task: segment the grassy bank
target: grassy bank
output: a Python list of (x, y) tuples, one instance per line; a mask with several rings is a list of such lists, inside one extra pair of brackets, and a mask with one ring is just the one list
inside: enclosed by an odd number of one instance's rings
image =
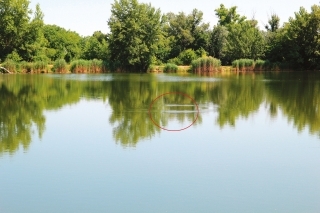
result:
[[(149, 73), (185, 73), (189, 72), (194, 73), (205, 73), (220, 72), (224, 73), (235, 72), (246, 72), (269, 71), (293, 71), (288, 64), (280, 63), (272, 63), (268, 61), (247, 59), (240, 59), (233, 61), (231, 66), (221, 66), (220, 60), (212, 57), (202, 57), (192, 61), (191, 66), (180, 66), (170, 63), (163, 65), (151, 65), (148, 70)], [(109, 72), (108, 65), (105, 61), (99, 60), (75, 60), (70, 63), (66, 63), (62, 58), (52, 63), (42, 62), (44, 61), (32, 62), (17, 62), (10, 60), (3, 62), (0, 66), (11, 72), (9, 73), (104, 73)], [(7, 72), (4, 70), (0, 70), (3, 74)]]
[(240, 72), (261, 71), (292, 71), (294, 70), (292, 66), (290, 64), (284, 63), (275, 62), (271, 62), (267, 60), (266, 61), (262, 60), (244, 59), (239, 59), (232, 62), (232, 71)]
[(68, 64), (65, 60), (60, 59), (50, 64), (46, 62), (41, 61), (37, 62), (17, 62), (10, 60), (4, 61), (0, 66), (1, 66), (8, 70), (12, 73), (101, 73), (108, 72), (107, 63), (101, 60), (75, 60)]

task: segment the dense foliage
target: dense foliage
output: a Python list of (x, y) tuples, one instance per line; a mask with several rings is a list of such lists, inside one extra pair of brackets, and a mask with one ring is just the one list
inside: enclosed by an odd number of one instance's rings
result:
[[(220, 60), (223, 65), (231, 65), (233, 61), (240, 59), (264, 60), (281, 69), (301, 69), (312, 70), (320, 68), (320, 5), (312, 5), (310, 12), (302, 7), (286, 22), (280, 27), (280, 19), (276, 14), (272, 14), (264, 29), (259, 29), (257, 20), (248, 19), (237, 12), (237, 7), (226, 8), (223, 4), (214, 10), (219, 22), (211, 28), (209, 24), (203, 22), (203, 13), (195, 8), (189, 15), (183, 12), (162, 14), (160, 9), (153, 8), (151, 4), (141, 3), (136, 0), (115, 0), (111, 8), (111, 16), (108, 21), (110, 33), (106, 34), (96, 30), (91, 36), (83, 37), (77, 33), (55, 25), (46, 25), (43, 20), (44, 15), (39, 5), (33, 10), (29, 9), (30, 0), (1, 0), (0, 5), (0, 63), (10, 65), (15, 63), (27, 63), (41, 61), (48, 64), (52, 64), (56, 61), (63, 60), (69, 63), (76, 60), (102, 60), (103, 64), (113, 70), (132, 71), (147, 71), (149, 66), (170, 63), (178, 65), (190, 65), (192, 61), (205, 56), (211, 56)], [(13, 70), (27, 70), (21, 64), (17, 67)]]

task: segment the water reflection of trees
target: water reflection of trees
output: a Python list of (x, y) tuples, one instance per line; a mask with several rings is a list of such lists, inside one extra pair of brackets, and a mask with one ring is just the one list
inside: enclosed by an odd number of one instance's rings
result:
[(12, 154), (14, 151), (18, 149), (21, 144), (24, 149), (27, 149), (31, 141), (31, 132), (33, 124), (37, 127), (40, 138), (44, 130), (45, 119), (42, 113), (42, 106), (38, 104), (35, 100), (30, 99), (29, 97), (35, 95), (33, 88), (30, 86), (24, 86), (16, 93), (9, 91), (5, 85), (1, 85), (0, 88), (1, 99), (6, 101), (0, 101), (0, 153), (4, 152), (8, 152)]
[[(233, 75), (226, 77), (217, 76), (221, 80), (209, 81), (204, 77), (192, 77), (186, 81), (161, 82), (156, 75), (135, 75), (125, 76), (109, 81), (87, 81), (69, 80), (63, 77), (59, 78), (43, 75), (19, 75), (2, 77), (0, 84), (0, 154), (6, 152), (13, 153), (20, 147), (27, 149), (33, 137), (33, 128), (36, 128), (40, 139), (45, 129), (45, 121), (44, 110), (58, 109), (67, 104), (77, 103), (81, 98), (94, 99), (98, 98), (108, 102), (112, 110), (109, 121), (113, 126), (113, 136), (115, 140), (124, 146), (135, 146), (138, 141), (154, 137), (160, 130), (149, 118), (148, 110), (151, 102), (160, 95), (169, 92), (182, 92), (193, 98), (199, 105), (214, 104), (217, 108), (217, 118), (216, 123), (222, 128), (227, 125), (234, 126), (240, 117), (246, 118), (252, 113), (258, 110), (262, 103), (266, 103), (269, 107), (270, 116), (275, 116), (280, 109), (296, 127), (299, 131), (308, 126), (312, 134), (320, 134), (320, 114), (319, 110), (320, 100), (320, 83), (314, 79), (319, 79), (318, 74), (313, 74), (297, 76), (291, 76), (287, 74), (267, 74), (263, 75)], [(166, 125), (175, 119), (181, 122), (193, 121), (195, 114), (186, 112), (163, 115), (160, 110), (155, 109), (151, 111), (153, 119), (159, 124)], [(179, 104), (168, 109), (183, 111), (187, 105), (192, 105), (190, 99), (177, 95), (167, 95), (162, 102), (158, 101), (156, 107), (163, 109), (166, 105)], [(200, 125), (205, 114), (201, 113), (195, 125)], [(191, 111), (196, 109), (191, 107)]]
[(311, 134), (320, 134), (320, 84), (319, 80), (320, 75), (317, 73), (292, 73), (291, 75), (287, 73), (283, 74), (283, 73), (274, 74), (270, 73), (266, 77), (270, 82), (266, 84), (266, 89), (267, 99), (270, 106), (270, 114), (274, 116), (277, 112), (277, 110), (281, 110), (288, 119), (288, 121), (293, 123), (296, 128), (300, 131), (307, 127), (308, 127)]
[(152, 137), (158, 132), (160, 131), (151, 121), (149, 118), (148, 111), (149, 104), (152, 102), (153, 95), (157, 88), (155, 84), (154, 85), (151, 78), (150, 81), (140, 81), (139, 75), (133, 75), (133, 79), (129, 79), (122, 81), (114, 81), (110, 82), (110, 95), (108, 101), (112, 109), (112, 113), (109, 120), (112, 125), (114, 125), (113, 134), (115, 140), (125, 146), (134, 146), (139, 140)]
[(250, 114), (258, 110), (264, 98), (264, 86), (262, 82), (262, 76), (256, 77), (253, 75), (241, 75), (239, 76), (233, 76), (226, 81), (222, 81), (218, 82), (216, 87), (210, 92), (210, 97), (214, 104), (218, 104), (218, 115), (217, 122), (221, 128), (222, 127), (227, 124), (234, 126), (237, 118), (242, 117), (247, 118)]
[[(96, 93), (98, 87), (96, 86), (91, 87), (90, 82), (78, 81), (70, 81), (63, 79), (45, 77), (41, 75), (13, 75), (2, 77), (0, 85), (0, 154), (6, 152), (12, 154), (17, 151), (21, 147), (27, 150), (31, 142), (34, 130), (37, 129), (38, 135), (41, 138), (45, 128), (45, 121), (44, 110), (51, 110), (58, 109), (67, 104), (77, 103), (81, 97), (92, 97), (92, 93)], [(98, 96), (105, 97), (108, 95), (99, 93)], [(99, 89), (98, 91), (104, 91)]]

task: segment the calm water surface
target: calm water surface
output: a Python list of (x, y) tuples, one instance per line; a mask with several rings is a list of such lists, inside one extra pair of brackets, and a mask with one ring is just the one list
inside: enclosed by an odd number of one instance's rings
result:
[[(316, 73), (311, 74), (291, 73), (268, 73), (251, 75), (207, 76), (158, 74), (48, 75), (0, 75), (0, 213), (110, 212), (115, 213), (134, 212), (173, 212), (287, 212), (320, 213), (320, 75)], [(171, 130), (184, 128), (195, 122), (192, 126), (182, 131), (165, 131), (158, 126)]]

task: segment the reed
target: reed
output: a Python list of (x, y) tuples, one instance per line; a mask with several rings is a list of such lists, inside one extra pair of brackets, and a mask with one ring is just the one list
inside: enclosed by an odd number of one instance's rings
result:
[(54, 62), (52, 70), (57, 73), (66, 73), (68, 71), (67, 68), (67, 64), (65, 60), (63, 59), (58, 59)]
[(4, 62), (2, 65), (3, 67), (13, 73), (16, 72), (21, 72), (21, 67), (19, 63), (14, 61), (10, 59), (9, 59), (5, 61)]
[(221, 61), (218, 59), (211, 57), (202, 57), (192, 61), (191, 66), (191, 71), (198, 73), (201, 72), (212, 72), (219, 71), (221, 66)]
[(254, 67), (255, 63), (253, 59), (239, 59), (232, 62), (232, 67), (235, 68), (236, 71), (253, 71), (254, 69)]
[(48, 62), (46, 61), (37, 61), (32, 64), (32, 69), (31, 71), (35, 73), (48, 73), (49, 71)]
[(95, 59), (93, 60), (85, 60), (81, 59), (79, 60), (75, 60), (71, 62), (70, 67), (70, 71), (73, 73), (96, 73), (107, 72), (107, 66), (108, 64), (104, 61)]
[(178, 66), (176, 64), (168, 63), (167, 63), (163, 69), (163, 72), (177, 72), (178, 70)]
[(19, 63), (20, 67), (20, 72), (25, 73), (31, 73), (33, 69), (33, 65), (34, 66), (32, 62), (29, 62), (23, 61)]
[(261, 59), (255, 61), (254, 70), (257, 71), (262, 71), (266, 69), (266, 65), (265, 67), (266, 64), (264, 60), (259, 60)]
[(73, 73), (83, 73), (88, 72), (89, 68), (90, 70), (89, 61), (80, 59), (81, 60), (76, 60), (71, 62), (70, 67), (70, 71)]

